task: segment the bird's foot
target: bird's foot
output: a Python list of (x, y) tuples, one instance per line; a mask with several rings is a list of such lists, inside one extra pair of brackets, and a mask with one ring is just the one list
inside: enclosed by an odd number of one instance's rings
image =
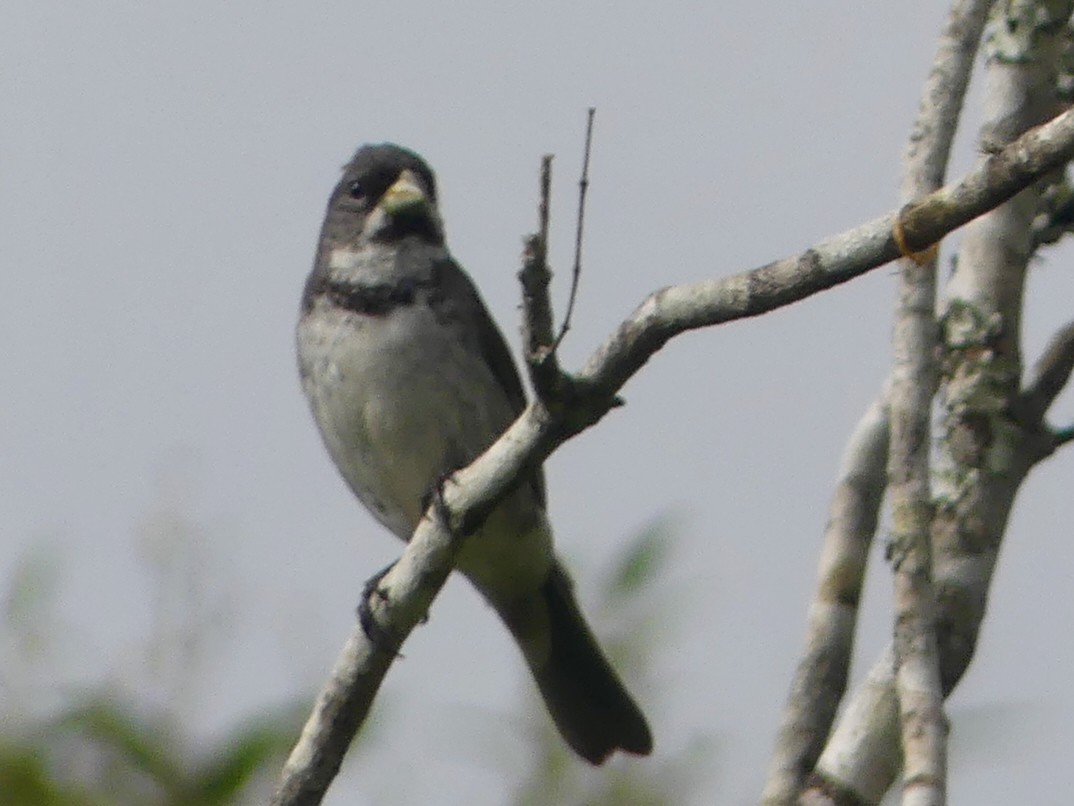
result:
[(459, 537), (452, 524), (451, 512), (446, 502), (444, 495), (445, 486), (453, 477), (453, 472), (448, 472), (441, 476), (430, 491), (424, 496), (422, 502), (423, 508), (427, 511), (432, 508), (438, 520), (453, 539)]
[(401, 657), (399, 650), (401, 645), (389, 632), (380, 626), (373, 613), (370, 603), (373, 597), (383, 601), (387, 600), (389, 592), (379, 587), (379, 583), (391, 570), (395, 566), (393, 562), (366, 581), (363, 587), (362, 596), (357, 608), (358, 619), (364, 633), (376, 648), (394, 657)]

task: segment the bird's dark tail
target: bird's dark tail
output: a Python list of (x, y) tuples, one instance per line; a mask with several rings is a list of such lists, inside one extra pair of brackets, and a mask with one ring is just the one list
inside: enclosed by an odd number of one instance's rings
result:
[(647, 756), (652, 750), (652, 736), (646, 720), (604, 655), (583, 617), (574, 596), (570, 579), (558, 563), (554, 563), (548, 579), (539, 591), (510, 616), (501, 611), (523, 650), (551, 717), (565, 740), (580, 756), (593, 764), (602, 764), (616, 749)]

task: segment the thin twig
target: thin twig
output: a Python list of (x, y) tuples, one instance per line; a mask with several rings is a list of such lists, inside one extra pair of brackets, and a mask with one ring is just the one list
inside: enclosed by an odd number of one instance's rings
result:
[(574, 255), (571, 286), (568, 304), (560, 332), (554, 341), (553, 350), (557, 349), (570, 328), (571, 320), (575, 305), (581, 272), (581, 257), (583, 238), (585, 205), (589, 181), (588, 177), (595, 108), (589, 107), (587, 115), (587, 123), (582, 170), (579, 185), (579, 195)]
[(552, 155), (545, 155), (541, 161), (540, 194), (538, 206), (538, 232), (527, 236), (523, 255), (523, 264), (518, 276), (522, 287), (522, 333), (526, 362), (537, 399), (547, 402), (554, 396), (562, 378), (553, 342), (554, 321), (549, 289), (551, 274), (547, 262), (550, 212), (550, 196)]
[(553, 155), (547, 154), (542, 157), (540, 181), (540, 195), (538, 211), (539, 215), (539, 227), (538, 234), (542, 260), (547, 264), (547, 256), (549, 240), (550, 203), (551, 170)]

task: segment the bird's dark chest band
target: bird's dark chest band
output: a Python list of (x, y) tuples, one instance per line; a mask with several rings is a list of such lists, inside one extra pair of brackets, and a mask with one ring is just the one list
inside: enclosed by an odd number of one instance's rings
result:
[(432, 283), (427, 280), (423, 281), (415, 280), (389, 284), (360, 285), (327, 280), (320, 290), (335, 306), (348, 311), (369, 316), (384, 316), (399, 308), (411, 306), (417, 301), (419, 292), (423, 290), (427, 292), (432, 289)]

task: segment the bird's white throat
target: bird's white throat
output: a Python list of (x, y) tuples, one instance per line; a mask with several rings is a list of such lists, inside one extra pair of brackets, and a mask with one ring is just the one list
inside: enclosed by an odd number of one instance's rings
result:
[(330, 251), (328, 257), (328, 268), (331, 275), (341, 280), (359, 281), (374, 284), (395, 282), (404, 277), (424, 276), (436, 262), (450, 257), (444, 244), (433, 244), (414, 238), (392, 245), (377, 243), (365, 243), (357, 248), (346, 246), (337, 246)]

